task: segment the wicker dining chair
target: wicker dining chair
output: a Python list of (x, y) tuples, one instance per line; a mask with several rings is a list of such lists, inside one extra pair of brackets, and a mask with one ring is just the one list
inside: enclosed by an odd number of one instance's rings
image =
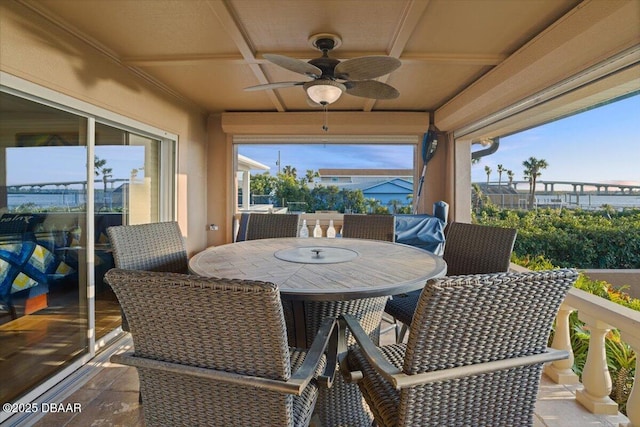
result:
[[(344, 301), (304, 301), (302, 311), (304, 311), (307, 342), (307, 347), (311, 344), (310, 339), (322, 325), (323, 318), (336, 318), (341, 315), (348, 313), (354, 317), (373, 341), (377, 343), (380, 335), (380, 327), (384, 306), (388, 297), (379, 297), (355, 299)], [(324, 388), (320, 389), (315, 412), (319, 426), (367, 426), (371, 424), (373, 417), (360, 392), (357, 385), (345, 382), (339, 374), (330, 389)], [(282, 302), (287, 326), (295, 323), (296, 310), (292, 300), (286, 299)], [(349, 345), (355, 345), (355, 340), (348, 336), (347, 341)], [(295, 337), (289, 335), (289, 342), (295, 341)], [(288, 328), (290, 335), (294, 328)]]
[[(453, 222), (447, 227), (443, 258), (447, 264), (447, 276), (505, 272), (509, 269), (511, 255), (516, 238), (517, 230), (512, 228), (490, 226), (457, 222)], [(394, 296), (385, 305), (385, 313), (392, 316), (396, 324), (396, 342), (402, 341), (410, 324), (422, 289), (408, 293)], [(402, 326), (396, 323), (400, 322)]]
[(343, 226), (341, 232), (343, 238), (355, 238), (375, 240), (388, 241), (393, 242), (395, 235), (395, 219), (393, 215), (375, 215), (353, 214), (345, 214), (343, 218)]
[(377, 347), (369, 339), (356, 320), (345, 314), (341, 319), (359, 344), (347, 352), (343, 351), (346, 344), (340, 346), (340, 367), (348, 380), (356, 381), (379, 426), (525, 426), (533, 426), (533, 414), (543, 363), (569, 357), (567, 352), (546, 348), (553, 321), (561, 304), (577, 277), (577, 271), (565, 269), (522, 273), (505, 273), (446, 277), (429, 281), (421, 294), (409, 332), (408, 342)]
[(248, 213), (242, 215), (236, 241), (254, 240), (261, 239), (274, 238), (297, 237), (298, 233), (299, 214), (268, 214)]
[(338, 330), (335, 318), (326, 319), (308, 350), (289, 347), (279, 289), (275, 284), (248, 280), (209, 278), (182, 274), (112, 269), (106, 275), (106, 279), (113, 289), (129, 320), (135, 351), (111, 356), (112, 362), (136, 367), (140, 378), (140, 390), (144, 403), (144, 417), (146, 426), (194, 426), (198, 425), (235, 426), (306, 426), (310, 421), (320, 385), (330, 386), (335, 370)]
[[(109, 238), (113, 253), (115, 267), (123, 269), (181, 273), (188, 273), (188, 258), (180, 227), (176, 221), (131, 225), (114, 226), (107, 228), (107, 234)], [(123, 331), (130, 331), (126, 316), (122, 313), (122, 327)]]

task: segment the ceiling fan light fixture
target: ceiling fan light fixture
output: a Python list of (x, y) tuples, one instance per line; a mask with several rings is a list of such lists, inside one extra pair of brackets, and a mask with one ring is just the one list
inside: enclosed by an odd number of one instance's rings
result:
[(346, 89), (345, 85), (335, 81), (326, 79), (320, 79), (307, 82), (303, 86), (310, 99), (321, 105), (327, 105), (331, 104), (339, 99), (342, 93)]

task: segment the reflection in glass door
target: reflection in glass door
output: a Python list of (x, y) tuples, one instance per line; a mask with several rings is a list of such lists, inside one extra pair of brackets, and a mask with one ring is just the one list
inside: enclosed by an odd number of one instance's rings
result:
[(69, 364), (79, 356), (88, 352), (88, 308), (86, 270), (86, 211), (87, 189), (87, 119), (0, 92), (0, 402), (10, 401)]

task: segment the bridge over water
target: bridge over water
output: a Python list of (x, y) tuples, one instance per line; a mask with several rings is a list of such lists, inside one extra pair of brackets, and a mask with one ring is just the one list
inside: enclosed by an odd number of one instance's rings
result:
[[(18, 184), (7, 185), (8, 193), (23, 192), (38, 192), (59, 193), (63, 190), (70, 192), (86, 192), (87, 180), (83, 181), (71, 181), (49, 182), (42, 182)], [(129, 182), (131, 179), (109, 178), (106, 180), (112, 190), (114, 185), (120, 182)], [(97, 179), (93, 181), (97, 187), (100, 186), (104, 183), (104, 179)]]
[[(640, 193), (640, 185), (635, 185), (612, 183), (582, 182), (574, 181), (563, 181), (544, 180), (536, 182), (536, 194), (555, 194), (559, 192), (569, 192), (575, 194), (587, 194), (610, 195), (631, 194)], [(529, 187), (529, 181), (512, 181), (511, 183), (502, 181), (499, 186), (511, 187), (517, 191), (528, 191)], [(498, 186), (498, 181), (488, 183), (493, 187)]]

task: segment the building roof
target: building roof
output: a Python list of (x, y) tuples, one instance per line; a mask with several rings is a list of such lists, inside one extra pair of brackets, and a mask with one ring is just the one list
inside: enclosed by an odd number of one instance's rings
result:
[(414, 173), (412, 169), (336, 169), (329, 169), (327, 168), (318, 170), (320, 177), (341, 176), (389, 176), (393, 177), (398, 176), (413, 176)]
[(259, 170), (270, 170), (270, 167), (238, 153), (238, 164), (237, 169), (238, 171)]

